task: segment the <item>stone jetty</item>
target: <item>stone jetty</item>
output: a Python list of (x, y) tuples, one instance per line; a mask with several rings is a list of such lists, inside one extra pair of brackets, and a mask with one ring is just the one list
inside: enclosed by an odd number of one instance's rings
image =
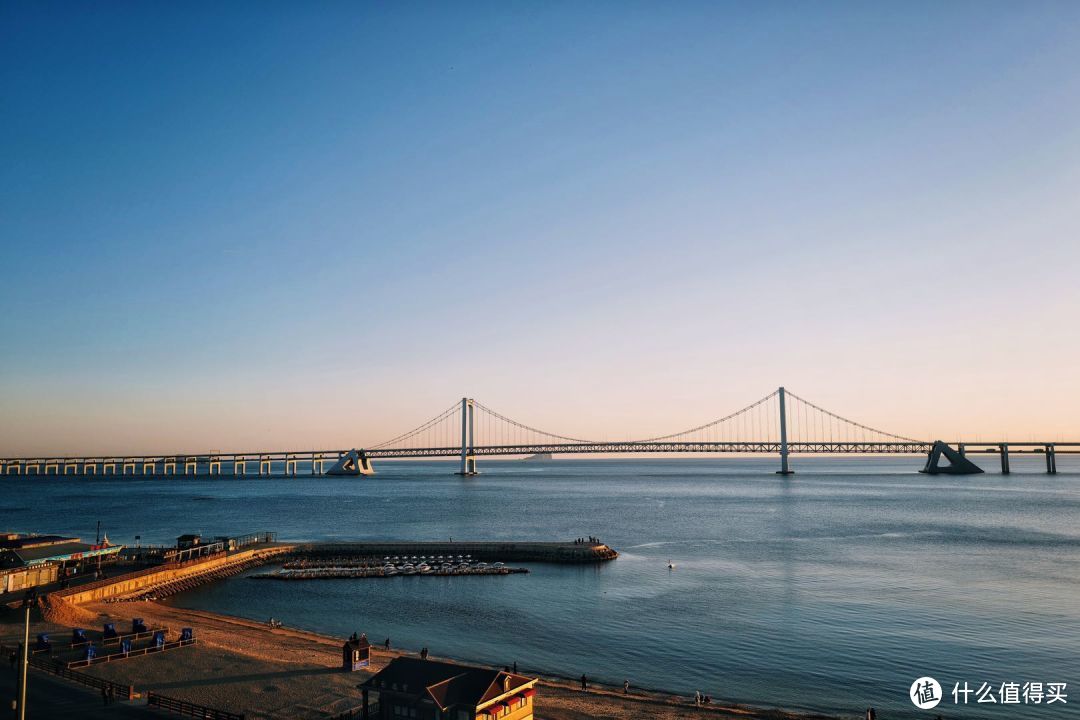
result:
[(413, 542), (401, 541), (366, 541), (362, 542), (333, 542), (295, 543), (291, 554), (312, 557), (374, 557), (381, 558), (387, 556), (470, 556), (475, 560), (489, 561), (576, 564), (597, 563), (615, 559), (619, 554), (604, 543), (484, 541)]
[(386, 556), (468, 556), (472, 561), (575, 564), (598, 563), (615, 559), (619, 553), (605, 544), (597, 542), (449, 541), (443, 542), (418, 542), (398, 541), (267, 543), (238, 551), (217, 553), (179, 563), (168, 563), (50, 593), (46, 601), (58, 614), (64, 609), (92, 602), (110, 602), (161, 597), (225, 578), (251, 568), (270, 563), (301, 559), (380, 559)]

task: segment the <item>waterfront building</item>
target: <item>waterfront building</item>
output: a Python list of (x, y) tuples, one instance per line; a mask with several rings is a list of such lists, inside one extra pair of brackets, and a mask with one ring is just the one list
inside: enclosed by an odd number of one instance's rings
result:
[(176, 547), (181, 550), (193, 548), (200, 545), (202, 541), (201, 535), (197, 534), (184, 534), (177, 537)]
[(77, 573), (90, 562), (97, 566), (104, 562), (115, 562), (123, 546), (110, 544), (107, 539), (97, 544), (82, 543), (80, 538), (54, 535), (37, 535), (13, 533), (0, 534), (0, 568), (8, 570), (4, 577), (6, 591), (25, 589), (55, 581), (58, 576), (63, 577)]
[(59, 563), (43, 563), (27, 567), (17, 567), (0, 569), (0, 595), (7, 593), (15, 593), (39, 586), (58, 581), (60, 567)]
[[(359, 686), (363, 697), (362, 718), (366, 720), (400, 720), (404, 718), (419, 720), (532, 720), (536, 679), (505, 671), (412, 658), (399, 657), (393, 660), (380, 672)], [(372, 692), (378, 696), (377, 704), (370, 701)]]

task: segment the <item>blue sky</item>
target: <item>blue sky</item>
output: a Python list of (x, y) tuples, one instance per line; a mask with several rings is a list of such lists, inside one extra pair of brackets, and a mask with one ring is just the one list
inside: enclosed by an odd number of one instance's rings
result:
[(1074, 3), (45, 3), (6, 3), (0, 10), (0, 230), (1, 234), (0, 453), (367, 445), (419, 423), (465, 393), (527, 422), (575, 435), (625, 437), (695, 426), (785, 384), (811, 400), (900, 433), (939, 436), (1065, 436), (1076, 428), (1080, 231), (1080, 7)]

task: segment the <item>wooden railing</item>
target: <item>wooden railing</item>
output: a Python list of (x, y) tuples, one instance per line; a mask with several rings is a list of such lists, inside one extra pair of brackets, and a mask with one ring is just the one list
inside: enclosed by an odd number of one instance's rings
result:
[(69, 669), (63, 662), (39, 657), (35, 657), (28, 660), (31, 666), (38, 669), (81, 684), (111, 693), (118, 699), (129, 700), (133, 698), (134, 692), (133, 687), (129, 685), (123, 685)]
[(161, 695), (153, 692), (147, 692), (147, 704), (152, 707), (156, 707), (179, 715), (200, 718), (204, 720), (244, 720), (244, 715), (229, 712), (195, 704)]
[(100, 655), (92, 658), (67, 662), (67, 668), (74, 668), (132, 658), (184, 647), (196, 644), (197, 639), (193, 638), (189, 640), (179, 640), (167, 642), (160, 646), (152, 644), (146, 647), (131, 650), (127, 652), (118, 652)]
[[(164, 632), (167, 636), (171, 630), (167, 625), (163, 627), (156, 627), (137, 633), (130, 633), (107, 638), (102, 637), (99, 641), (102, 646), (106, 646), (114, 644), (119, 644), (126, 639), (134, 641), (144, 639), (151, 637), (158, 632)], [(51, 641), (51, 647), (47, 648), (31, 648), (31, 654), (37, 655), (51, 653), (53, 648), (62, 649), (72, 649), (82, 647), (94, 643), (94, 639), (88, 638), (82, 642), (70, 642), (66, 643), (58, 641)]]

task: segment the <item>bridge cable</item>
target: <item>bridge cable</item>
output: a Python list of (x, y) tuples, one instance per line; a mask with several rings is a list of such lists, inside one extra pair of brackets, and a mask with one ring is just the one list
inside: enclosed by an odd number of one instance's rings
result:
[(893, 439), (905, 442), (918, 443), (925, 442), (919, 440), (886, 432), (863, 424), (838, 415), (829, 411), (786, 390), (787, 397), (793, 397), (803, 404), (848, 425), (863, 431), (863, 437), (865, 443), (865, 432), (869, 432)]

